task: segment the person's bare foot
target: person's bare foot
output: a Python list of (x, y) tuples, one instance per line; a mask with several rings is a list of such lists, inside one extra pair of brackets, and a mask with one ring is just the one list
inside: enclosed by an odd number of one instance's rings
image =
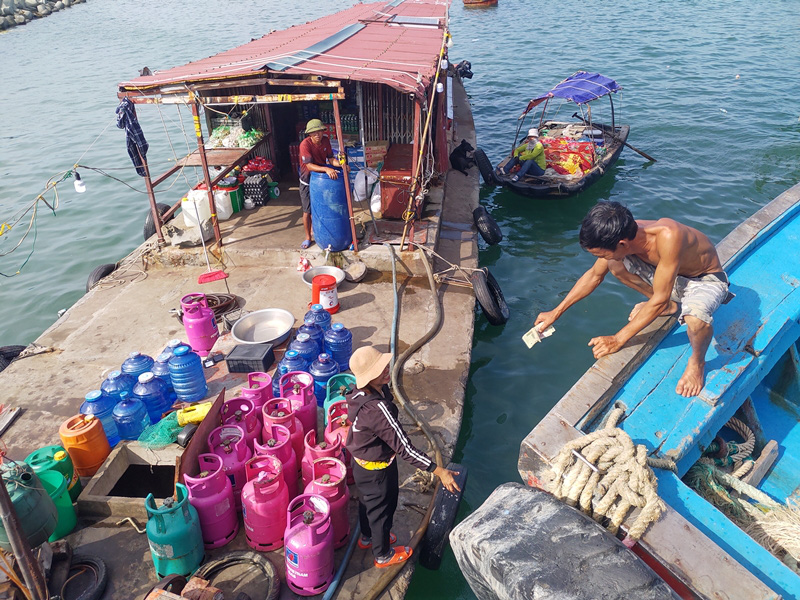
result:
[(705, 375), (704, 370), (705, 363), (698, 363), (692, 358), (690, 358), (685, 370), (676, 387), (676, 393), (684, 397), (693, 397), (698, 395), (703, 388)]
[[(674, 315), (678, 310), (678, 304), (674, 301), (670, 299), (668, 306), (661, 312), (659, 316), (663, 316)], [(639, 312), (646, 302), (640, 302), (633, 307), (629, 316), (629, 321), (633, 320)]]

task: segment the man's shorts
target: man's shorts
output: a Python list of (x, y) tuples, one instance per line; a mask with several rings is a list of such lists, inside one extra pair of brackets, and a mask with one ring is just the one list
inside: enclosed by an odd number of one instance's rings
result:
[[(709, 324), (713, 322), (712, 314), (721, 304), (726, 303), (734, 296), (728, 292), (729, 285), (727, 276), (723, 271), (694, 278), (677, 275), (671, 296), (672, 300), (680, 304), (679, 322), (684, 323), (686, 315), (691, 315)], [(623, 257), (623, 264), (628, 272), (637, 276), (652, 286), (655, 271), (655, 267), (644, 261), (636, 255)]]
[(303, 213), (311, 214), (311, 210), (310, 189), (308, 183), (304, 183), (301, 179), (300, 181), (299, 186), (299, 192), (301, 201), (301, 205)]

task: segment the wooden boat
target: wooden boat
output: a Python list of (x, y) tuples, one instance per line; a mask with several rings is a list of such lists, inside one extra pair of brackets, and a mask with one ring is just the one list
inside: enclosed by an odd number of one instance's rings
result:
[[(800, 290), (800, 185), (795, 185), (737, 227), (716, 247), (737, 297), (714, 312), (714, 339), (708, 351), (705, 386), (697, 397), (685, 399), (674, 392), (690, 351), (685, 326), (678, 326), (674, 318), (662, 317), (619, 352), (597, 361), (522, 442), (518, 468), (523, 479), (529, 486), (544, 487), (543, 477), (562, 446), (597, 429), (614, 406), (625, 410), (619, 427), (647, 449), (648, 456), (674, 460), (676, 472), (655, 468), (659, 494), (667, 509), (646, 532), (634, 549), (683, 597), (741, 599), (800, 598), (800, 584), (794, 557), (784, 557), (784, 549), (797, 553), (800, 518), (786, 526), (795, 537), (793, 545), (759, 524), (765, 514), (780, 515), (773, 502), (780, 506), (798, 500), (800, 490)], [(730, 453), (732, 438), (742, 447), (741, 436), (730, 431), (735, 416), (753, 432), (752, 470), (742, 477), (741, 493), (717, 490), (712, 494), (700, 494), (696, 468), (718, 473), (722, 468), (706, 466), (711, 452), (727, 445)], [(733, 522), (753, 523), (768, 534), (777, 546), (776, 557)], [(743, 518), (728, 502), (745, 509)]]
[[(615, 125), (613, 94), (622, 89), (615, 81), (600, 74), (580, 71), (572, 75), (544, 94), (530, 101), (518, 119), (519, 124), (511, 153), (493, 170), (494, 181), (520, 194), (534, 197), (565, 196), (579, 192), (598, 180), (617, 161), (629, 134), (629, 125)], [(538, 128), (540, 135), (540, 141), (544, 144), (547, 167), (543, 176), (537, 177), (526, 176), (516, 181), (512, 180), (516, 172), (506, 173), (506, 168), (513, 156), (513, 152), (529, 127)], [(547, 112), (553, 98), (575, 103), (583, 115), (574, 114), (572, 123), (547, 119)], [(608, 95), (611, 109), (611, 124), (606, 124), (593, 121), (590, 102)], [(538, 117), (533, 112), (538, 105), (543, 105)], [(524, 134), (520, 139), (520, 133), (525, 124)]]
[(482, 7), (495, 6), (498, 4), (498, 0), (463, 0), (464, 6), (469, 8)]

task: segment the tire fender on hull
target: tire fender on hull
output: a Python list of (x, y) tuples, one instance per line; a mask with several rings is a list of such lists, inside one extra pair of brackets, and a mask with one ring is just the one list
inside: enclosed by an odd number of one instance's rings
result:
[(457, 485), (461, 488), (460, 492), (452, 493), (441, 487), (437, 494), (430, 521), (422, 541), (419, 559), (421, 564), (428, 569), (437, 570), (440, 565), (449, 534), (453, 528), (467, 480), (467, 468), (460, 464), (452, 463), (447, 465), (447, 469), (459, 473), (455, 478)]
[(503, 238), (501, 229), (485, 207), (479, 205), (473, 212), (473, 217), (475, 225), (485, 242), (490, 245), (495, 245), (501, 242)]
[(484, 268), (473, 272), (470, 278), (476, 298), (483, 312), (490, 324), (497, 326), (505, 324), (508, 320), (509, 316), (509, 309), (498, 283), (488, 269)]
[(90, 274), (87, 280), (86, 287), (86, 292), (88, 292), (95, 287), (100, 280), (114, 272), (117, 266), (116, 264), (104, 264), (95, 268)]

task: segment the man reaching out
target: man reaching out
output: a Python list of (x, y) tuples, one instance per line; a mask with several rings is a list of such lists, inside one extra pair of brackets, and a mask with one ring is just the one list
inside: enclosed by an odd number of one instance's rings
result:
[(553, 310), (540, 313), (535, 322), (543, 332), (570, 307), (593, 292), (610, 272), (625, 285), (645, 295), (649, 300), (637, 304), (630, 313), (629, 323), (614, 335), (591, 338), (589, 343), (596, 358), (617, 352), (635, 335), (661, 315), (678, 314), (680, 323), (686, 323), (692, 352), (685, 370), (676, 387), (676, 392), (685, 397), (697, 396), (703, 388), (705, 379), (705, 356), (713, 335), (712, 312), (732, 297), (728, 292), (729, 284), (714, 246), (708, 238), (700, 231), (667, 218), (654, 221), (635, 220), (629, 210), (618, 202), (600, 202), (591, 209), (582, 222), (579, 237), (581, 247), (597, 258), (593, 266), (581, 276), (559, 305)]

